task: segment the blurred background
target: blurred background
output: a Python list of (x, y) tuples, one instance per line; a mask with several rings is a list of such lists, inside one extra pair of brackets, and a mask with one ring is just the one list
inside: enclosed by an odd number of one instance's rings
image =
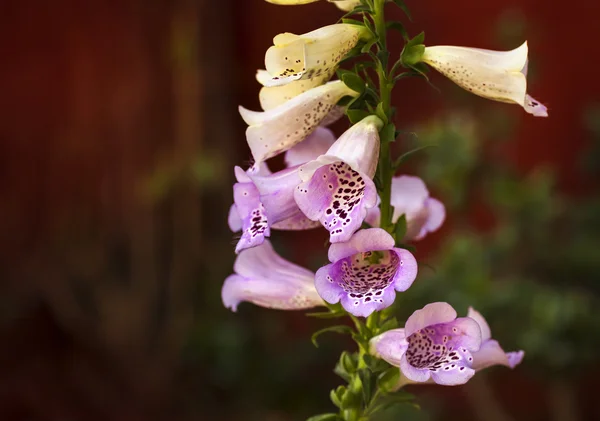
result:
[[(331, 372), (340, 352), (353, 346), (345, 337), (323, 336), (319, 350), (310, 343), (310, 333), (330, 323), (297, 313), (272, 311), (242, 304), (236, 314), (224, 309), (219, 298), (222, 282), (232, 271), (234, 241), (225, 221), (232, 199), (233, 165), (246, 165), (250, 158), (237, 105), (259, 110), (255, 70), (263, 67), (264, 52), (277, 32), (305, 33), (338, 20), (339, 10), (326, 2), (292, 8), (278, 7), (259, 0), (4, 1), (0, 2), (0, 356), (0, 419), (4, 421), (157, 420), (292, 421), (332, 409), (327, 393), (343, 381)], [(449, 209), (444, 228), (416, 245), (421, 268), (418, 280), (394, 305), (402, 319), (429, 301), (447, 300), (463, 315), (470, 304), (486, 315), (493, 333), (506, 350), (525, 349), (527, 358), (516, 370), (493, 367), (460, 388), (409, 386), (423, 410), (401, 406), (383, 415), (380, 420), (578, 421), (600, 419), (594, 388), (599, 373), (600, 301), (600, 80), (597, 76), (599, 2), (579, 0), (553, 5), (541, 0), (423, 2), (406, 0), (415, 18), (407, 27), (412, 36), (424, 29), (427, 44), (461, 45), (502, 50), (515, 48), (527, 38), (530, 50), (529, 93), (548, 106), (550, 118), (537, 120), (517, 106), (491, 102), (465, 93), (438, 74), (430, 75), (439, 92), (418, 79), (404, 79), (396, 86), (397, 126), (407, 132), (394, 144), (398, 153), (420, 145), (437, 144), (412, 159), (401, 172), (420, 175)], [(324, 230), (296, 233), (275, 232), (272, 239), (283, 255), (315, 270), (325, 262)], [(390, 7), (390, 17), (403, 18), (399, 10)], [(339, 134), (348, 124), (340, 121), (334, 128)]]

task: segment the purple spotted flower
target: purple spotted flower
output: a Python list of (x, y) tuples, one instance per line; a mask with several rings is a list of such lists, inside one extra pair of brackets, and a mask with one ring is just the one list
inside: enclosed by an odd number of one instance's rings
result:
[(236, 252), (262, 244), (265, 238), (270, 236), (270, 229), (285, 230), (303, 230), (317, 227), (320, 223), (308, 219), (300, 210), (294, 199), (294, 190), (301, 180), (298, 175), (298, 169), (299, 165), (317, 157), (326, 151), (336, 141), (333, 133), (328, 129), (319, 127), (305, 140), (286, 152), (285, 158), (288, 168), (272, 174), (265, 163), (253, 166), (245, 172), (239, 167), (235, 167), (235, 174), (238, 182), (233, 186), (234, 194), (234, 203), (231, 207), (228, 220), (230, 229), (235, 232), (242, 230), (242, 234), (236, 248)]
[(409, 251), (394, 247), (394, 239), (385, 230), (378, 228), (359, 230), (346, 242), (332, 244), (329, 249), (328, 256), (331, 263), (319, 269), (315, 277), (315, 286), (320, 296), (331, 305), (340, 301), (345, 310), (356, 316), (368, 317), (372, 312), (381, 310), (391, 305), (395, 299), (396, 291), (405, 291), (410, 287), (417, 275), (417, 262)]
[[(419, 177), (413, 176), (403, 175), (392, 178), (391, 197), (391, 204), (394, 208), (392, 222), (396, 222), (404, 213), (407, 223), (407, 229), (404, 240), (420, 240), (425, 237), (428, 233), (436, 231), (441, 226), (445, 219), (445, 206), (438, 200), (429, 196), (429, 192), (424, 182)], [(380, 218), (380, 209), (376, 207), (369, 210), (366, 221), (373, 226), (378, 226)]]
[(295, 189), (294, 196), (300, 209), (309, 219), (320, 222), (330, 232), (330, 241), (334, 243), (348, 241), (354, 232), (359, 229), (369, 209), (375, 206), (377, 201), (376, 189), (372, 179), (376, 169), (380, 145), (379, 132), (383, 123), (375, 116), (368, 116), (345, 132), (324, 154), (300, 167), (299, 172), (302, 183)]
[(478, 323), (470, 317), (457, 318), (457, 312), (448, 304), (441, 301), (426, 305), (423, 309), (415, 311), (408, 319), (404, 329), (394, 329), (377, 336), (371, 340), (371, 353), (393, 365), (399, 367), (406, 383), (423, 383), (431, 380), (437, 384), (446, 385), (458, 385), (466, 383), (475, 373), (474, 364), (474, 353), (480, 349), (482, 339), (481, 330)]
[(473, 368), (477, 371), (496, 365), (503, 365), (511, 369), (520, 364), (525, 354), (523, 350), (513, 352), (505, 353), (497, 341), (492, 339), (490, 327), (482, 315), (471, 307), (468, 309), (468, 316), (477, 322), (481, 330), (481, 337), (482, 341), (480, 349), (472, 354), (473, 358)]
[(234, 264), (234, 273), (225, 280), (222, 290), (222, 299), (225, 306), (236, 312), (239, 303), (243, 301), (249, 302), (262, 307), (286, 310), (305, 309), (325, 305), (314, 288), (314, 273), (284, 259), (275, 252), (269, 241), (265, 240), (261, 245), (243, 251), (238, 255)]

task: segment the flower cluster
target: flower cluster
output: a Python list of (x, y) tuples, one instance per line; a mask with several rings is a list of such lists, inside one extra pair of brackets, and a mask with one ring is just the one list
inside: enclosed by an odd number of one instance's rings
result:
[[(425, 65), (429, 65), (468, 91), (491, 100), (518, 104), (534, 116), (547, 116), (546, 107), (526, 94), (527, 44), (507, 52), (448, 46), (425, 47), (422, 36), (405, 41), (404, 51), (389, 73), (385, 63), (373, 54), (379, 80), (379, 93), (374, 92), (370, 77), (363, 81), (355, 71), (350, 77), (332, 80), (342, 61), (349, 56), (367, 52), (375, 44), (381, 53), (386, 48), (383, 15), (384, 0), (329, 0), (342, 9), (361, 13), (373, 21), (373, 25), (352, 20), (323, 27), (302, 35), (288, 33), (278, 34), (265, 54), (265, 70), (258, 70), (256, 79), (263, 86), (258, 97), (263, 111), (238, 110), (247, 125), (246, 138), (254, 163), (249, 169), (235, 168), (234, 201), (229, 214), (229, 225), (232, 231), (241, 233), (235, 249), (237, 256), (233, 273), (226, 280), (221, 293), (224, 304), (235, 312), (240, 302), (245, 301), (267, 308), (291, 310), (339, 304), (352, 317), (368, 317), (391, 306), (397, 293), (408, 290), (417, 277), (417, 261), (406, 245), (439, 229), (445, 220), (444, 204), (430, 195), (425, 183), (416, 176), (396, 175), (389, 144), (396, 136), (389, 99), (397, 67), (402, 66), (418, 76)], [(491, 336), (489, 326), (479, 313), (470, 308), (467, 317), (458, 318), (455, 310), (448, 303), (432, 303), (413, 313), (402, 329), (392, 329), (370, 338), (369, 353), (401, 369), (401, 376), (397, 387), (410, 383), (433, 382), (444, 385), (463, 384), (478, 370), (497, 364), (513, 367), (523, 359), (523, 351), (506, 354)], [(329, 235), (328, 263), (314, 273), (280, 257), (269, 242), (272, 230), (305, 230), (323, 227)], [(345, 114), (355, 123), (338, 137), (327, 127)], [(266, 160), (284, 153), (285, 168), (272, 173)], [(287, 5), (311, 3), (317, 0), (267, 0), (272, 3)], [(364, 104), (364, 109), (358, 111), (356, 104)]]

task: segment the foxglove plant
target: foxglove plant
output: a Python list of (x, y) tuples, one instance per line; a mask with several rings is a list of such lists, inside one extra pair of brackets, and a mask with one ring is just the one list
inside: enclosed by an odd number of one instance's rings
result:
[[(397, 82), (409, 76), (424, 77), (429, 65), (468, 91), (484, 98), (519, 105), (532, 115), (547, 117), (547, 108), (527, 94), (527, 43), (507, 52), (448, 46), (425, 47), (423, 33), (410, 39), (400, 21), (386, 20), (386, 6), (397, 6), (408, 14), (404, 0), (328, 0), (347, 12), (340, 22), (299, 35), (285, 33), (277, 35), (265, 55), (265, 70), (257, 70), (256, 79), (262, 86), (259, 95), (261, 113), (240, 107), (240, 114), (248, 126), (245, 137), (255, 163), (247, 170), (235, 167), (234, 201), (228, 218), (232, 231), (240, 231), (234, 272), (223, 284), (222, 297), (225, 306), (235, 311), (242, 300), (270, 309), (299, 310), (322, 306), (326, 310), (308, 315), (328, 319), (348, 316), (352, 324), (334, 325), (313, 334), (313, 343), (323, 331), (350, 332), (357, 345), (357, 351), (342, 353), (335, 371), (348, 383), (331, 391), (330, 398), (338, 411), (311, 417), (310, 421), (364, 421), (396, 399), (404, 403), (408, 398), (397, 390), (408, 384), (433, 383), (450, 386), (463, 384), (480, 370), (496, 364), (513, 368), (522, 361), (524, 351), (506, 353), (492, 337), (486, 320), (471, 307), (466, 317), (459, 317), (449, 303), (436, 302), (414, 312), (401, 329), (391, 307), (398, 293), (406, 293), (417, 277), (418, 266), (410, 243), (438, 230), (445, 220), (445, 205), (431, 196), (422, 179), (408, 175), (394, 176), (406, 158), (416, 150), (393, 156), (391, 146), (400, 132), (394, 122), (391, 94)], [(268, 238), (276, 230), (304, 230), (322, 226), (329, 233), (328, 263), (314, 273), (278, 256)], [(398, 30), (405, 43), (400, 53), (388, 51), (387, 30)], [(352, 125), (337, 138), (327, 126), (345, 114)], [(285, 152), (285, 169), (271, 173), (265, 161)], [(271, 3), (290, 6), (312, 3), (319, 0), (266, 0)]]

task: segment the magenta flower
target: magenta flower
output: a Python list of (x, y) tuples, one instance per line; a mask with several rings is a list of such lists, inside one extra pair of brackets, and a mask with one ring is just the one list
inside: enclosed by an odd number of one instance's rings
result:
[(468, 316), (477, 322), (481, 330), (481, 337), (482, 341), (480, 349), (472, 354), (473, 358), (473, 368), (477, 371), (496, 365), (503, 365), (511, 369), (520, 364), (525, 354), (523, 350), (513, 352), (505, 353), (497, 341), (491, 338), (491, 331), (489, 326), (483, 316), (471, 307), (469, 307)]
[(328, 256), (331, 263), (319, 269), (315, 277), (315, 286), (320, 296), (328, 303), (334, 304), (340, 301), (345, 310), (356, 316), (368, 317), (372, 312), (381, 310), (391, 305), (395, 299), (396, 291), (405, 291), (410, 287), (417, 275), (417, 262), (409, 251), (394, 247), (394, 240), (385, 230), (378, 228), (373, 228), (359, 231), (352, 236), (350, 241), (332, 244), (329, 249)]
[(298, 167), (300, 163), (304, 163), (321, 155), (332, 145), (335, 140), (333, 133), (325, 128), (319, 126), (309, 137), (286, 153), (285, 158), (288, 168), (276, 173), (271, 173), (266, 164), (255, 165), (245, 172), (239, 167), (235, 168), (236, 177), (238, 182), (233, 186), (234, 194), (234, 203), (230, 210), (228, 221), (231, 230), (235, 232), (241, 230), (242, 234), (236, 248), (236, 253), (242, 250), (262, 244), (265, 238), (270, 236), (270, 229), (285, 230), (301, 230), (314, 228), (319, 226), (319, 222), (311, 221), (300, 210), (294, 199), (294, 190), (301, 181), (298, 175)]
[[(407, 229), (404, 240), (420, 240), (425, 237), (428, 233), (436, 231), (441, 226), (445, 219), (445, 206), (438, 200), (429, 196), (429, 192), (424, 182), (419, 177), (413, 176), (403, 175), (392, 178), (391, 197), (391, 205), (395, 208), (391, 221), (395, 223), (404, 213), (407, 223)], [(380, 218), (380, 209), (376, 207), (369, 210), (366, 221), (373, 226), (378, 226)]]
[(225, 280), (222, 290), (222, 301), (226, 307), (236, 311), (239, 303), (243, 301), (249, 302), (262, 307), (286, 310), (306, 309), (318, 306), (325, 305), (314, 288), (314, 273), (284, 259), (277, 254), (267, 239), (259, 246), (243, 251), (238, 255), (234, 264), (234, 273)]
[(320, 222), (329, 231), (331, 243), (348, 241), (354, 232), (359, 229), (369, 209), (376, 205), (377, 197), (376, 189), (372, 179), (376, 169), (380, 145), (379, 132), (383, 123), (375, 116), (368, 116), (345, 132), (324, 154), (300, 167), (299, 172), (302, 183), (295, 189), (294, 196), (300, 209), (309, 219)]
[(406, 322), (404, 329), (396, 329), (388, 331), (371, 339), (371, 352), (391, 364), (400, 368), (402, 376), (406, 378), (405, 383), (420, 383), (430, 381), (443, 385), (458, 385), (466, 383), (474, 374), (474, 357), (473, 353), (479, 350), (481, 345), (481, 330), (478, 323), (470, 317), (457, 318), (457, 312), (448, 304), (441, 301), (426, 305), (423, 309), (415, 311)]

